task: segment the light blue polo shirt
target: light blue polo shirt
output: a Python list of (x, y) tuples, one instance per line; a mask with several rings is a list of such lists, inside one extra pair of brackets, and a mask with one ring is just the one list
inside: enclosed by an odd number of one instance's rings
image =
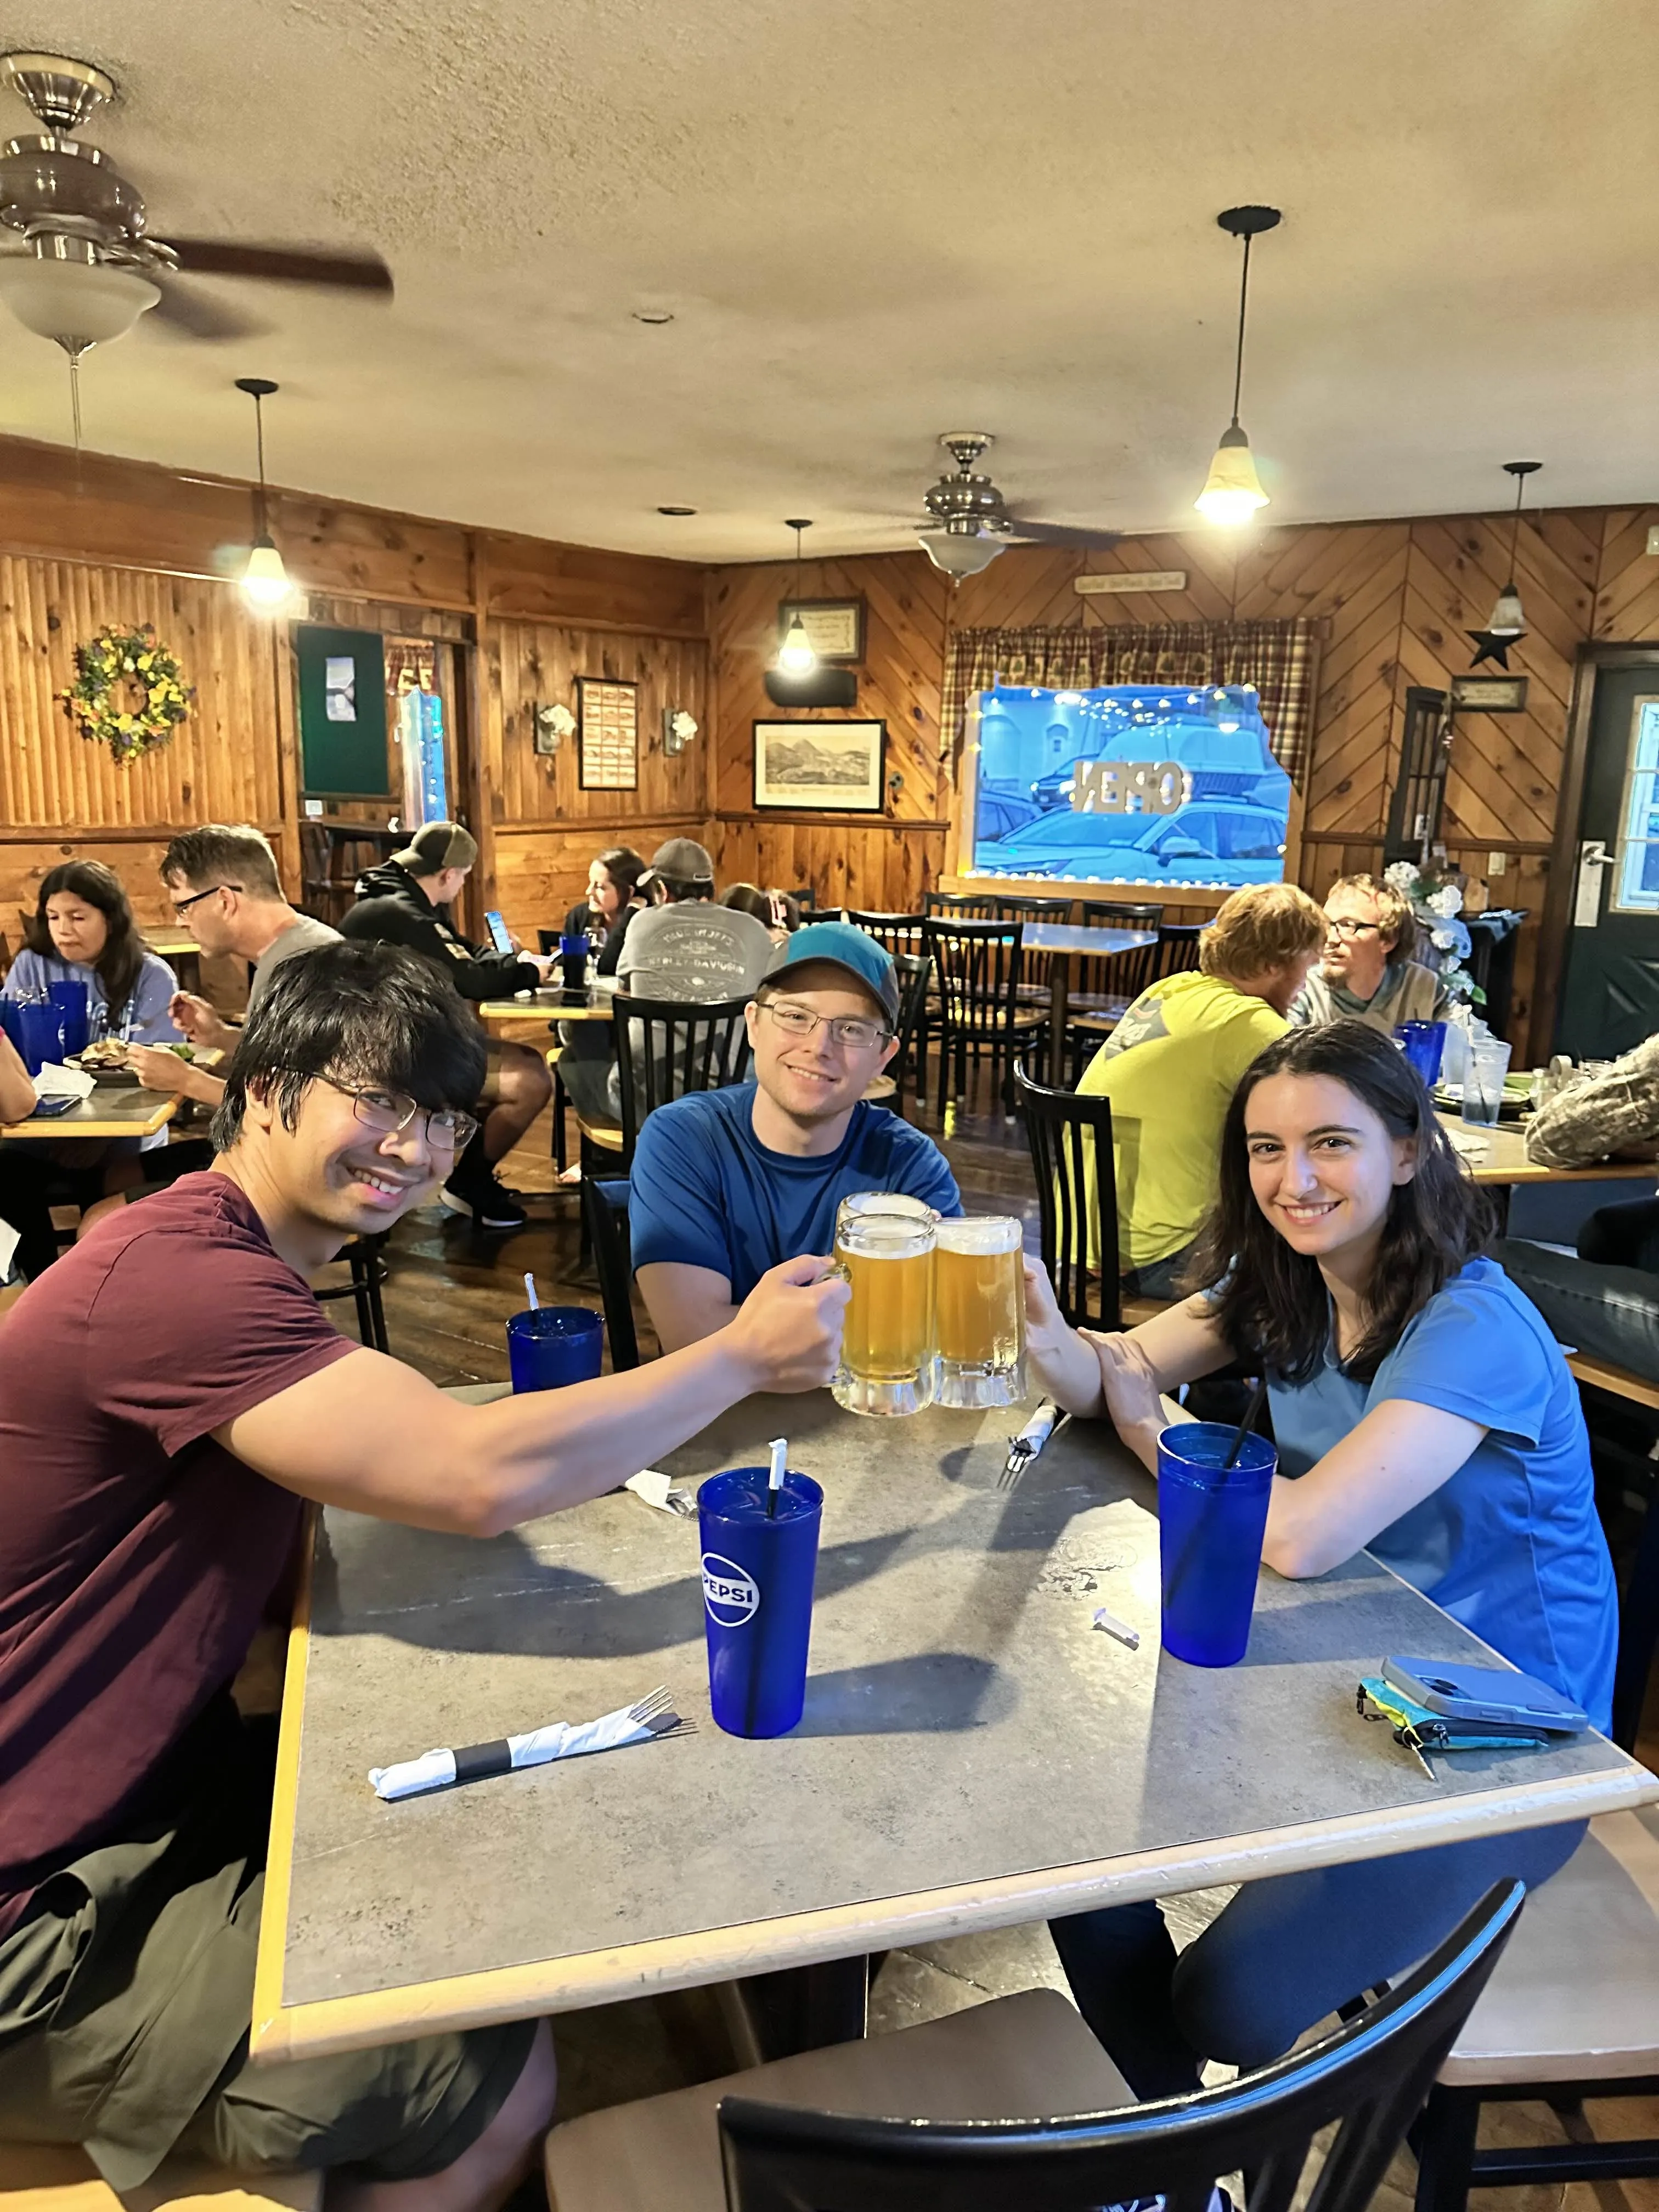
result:
[(1392, 1398), (1427, 1405), (1483, 1425), (1488, 1432), (1467, 1462), (1437, 1490), (1374, 1538), (1369, 1551), (1518, 1667), (1578, 1701), (1603, 1732), (1609, 1727), (1617, 1638), (1616, 1589), (1606, 1540), (1595, 1510), (1589, 1443), (1575, 1383), (1542, 1316), (1493, 1261), (1475, 1257), (1413, 1318), (1369, 1385), (1344, 1376), (1329, 1349), (1323, 1369), (1306, 1385), (1289, 1386), (1270, 1378), (1270, 1401), (1283, 1474), (1299, 1476), (1339, 1443), (1372, 1408)]

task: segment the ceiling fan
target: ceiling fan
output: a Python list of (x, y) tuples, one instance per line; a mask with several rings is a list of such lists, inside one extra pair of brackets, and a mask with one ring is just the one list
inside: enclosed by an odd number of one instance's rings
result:
[(1034, 543), (1085, 550), (1103, 550), (1116, 544), (1121, 533), (1033, 521), (1014, 516), (991, 477), (974, 471), (973, 465), (994, 440), (989, 433), (943, 433), (938, 441), (957, 459), (957, 471), (944, 473), (923, 497), (931, 520), (918, 529), (920, 541), (936, 567), (957, 580), (979, 573), (1012, 544)]
[(27, 328), (60, 344), (73, 361), (90, 346), (121, 337), (146, 311), (188, 337), (217, 342), (253, 335), (262, 325), (190, 285), (191, 276), (213, 276), (337, 288), (390, 297), (393, 282), (386, 264), (372, 252), (317, 252), (296, 247), (177, 237), (167, 243), (149, 235), (144, 201), (107, 155), (76, 134), (93, 112), (116, 94), (112, 78), (90, 64), (50, 55), (15, 52), (0, 56), (0, 76), (21, 95), (43, 127), (40, 133), (8, 139), (0, 149), (0, 224), (22, 234), (27, 250), (0, 256), (0, 295)]

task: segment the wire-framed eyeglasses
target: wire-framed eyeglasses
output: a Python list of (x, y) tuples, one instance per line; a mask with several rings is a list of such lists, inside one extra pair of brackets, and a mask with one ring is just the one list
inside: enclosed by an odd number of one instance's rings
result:
[(458, 1109), (422, 1109), (416, 1101), (404, 1094), (373, 1087), (356, 1088), (325, 1076), (319, 1079), (352, 1100), (356, 1120), (382, 1136), (402, 1133), (424, 1110), (426, 1141), (435, 1150), (459, 1152), (465, 1149), (480, 1125), (475, 1115)]
[(868, 1050), (877, 1048), (890, 1041), (892, 1032), (878, 1023), (854, 1017), (824, 1017), (805, 1007), (788, 1002), (767, 1000), (761, 1008), (787, 1035), (803, 1041), (813, 1036), (820, 1025), (827, 1026), (833, 1042), (848, 1050)]

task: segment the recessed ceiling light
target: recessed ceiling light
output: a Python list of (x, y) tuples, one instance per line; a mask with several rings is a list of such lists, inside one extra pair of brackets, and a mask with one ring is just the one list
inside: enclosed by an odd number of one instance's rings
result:
[(695, 508), (688, 506), (672, 505), (661, 505), (656, 509), (660, 516), (680, 518), (694, 516), (698, 511)]
[(674, 319), (673, 312), (662, 308), (643, 308), (632, 311), (634, 319), (646, 325), (655, 326), (672, 323)]

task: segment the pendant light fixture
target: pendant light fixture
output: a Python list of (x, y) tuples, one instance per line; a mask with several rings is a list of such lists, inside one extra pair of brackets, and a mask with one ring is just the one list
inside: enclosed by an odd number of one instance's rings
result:
[(281, 556), (269, 532), (263, 435), (262, 403), (264, 398), (274, 395), (279, 387), (274, 381), (259, 378), (236, 379), (236, 388), (252, 398), (255, 408), (258, 485), (254, 496), (254, 538), (240, 584), (245, 598), (255, 611), (269, 614), (276, 612), (289, 600), (293, 588)]
[(1526, 478), (1542, 466), (1540, 462), (1523, 460), (1503, 464), (1504, 470), (1516, 481), (1507, 579), (1492, 608), (1485, 629), (1466, 632), (1477, 648), (1471, 667), (1478, 667), (1488, 659), (1507, 671), (1507, 650), (1526, 635), (1525, 616), (1515, 577), (1520, 517)]
[(1269, 501), (1261, 484), (1248, 439), (1239, 420), (1251, 241), (1255, 236), (1276, 228), (1282, 219), (1280, 210), (1267, 206), (1244, 205), (1223, 211), (1217, 218), (1218, 227), (1243, 240), (1243, 248), (1232, 411), (1230, 424), (1223, 433), (1206, 483), (1194, 505), (1207, 520), (1224, 526), (1241, 525)]
[(792, 617), (777, 656), (776, 665), (779, 671), (790, 677), (807, 676), (817, 666), (817, 656), (811, 643), (799, 612), (803, 532), (812, 525), (808, 519), (786, 519), (786, 526), (796, 532), (795, 590), (792, 607)]

